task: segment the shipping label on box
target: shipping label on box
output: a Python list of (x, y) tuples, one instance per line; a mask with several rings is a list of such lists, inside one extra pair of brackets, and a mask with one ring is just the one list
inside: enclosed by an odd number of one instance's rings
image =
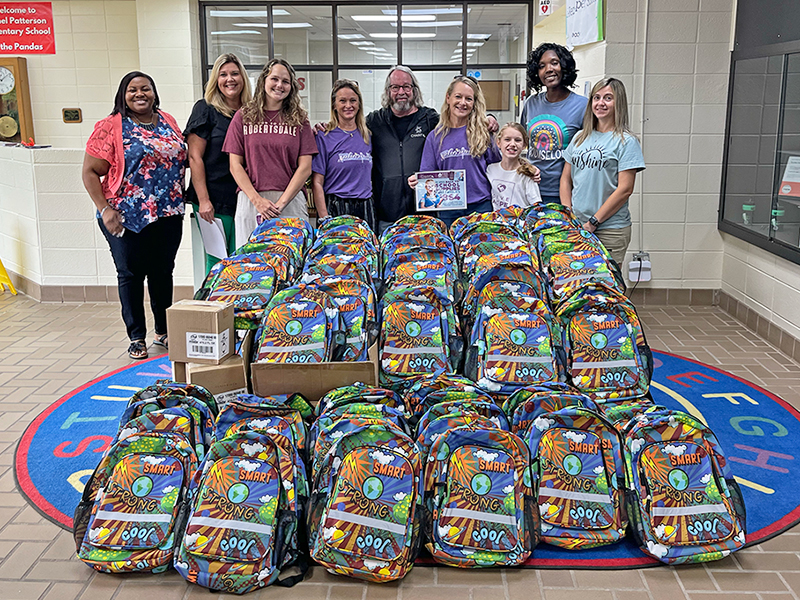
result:
[(226, 329), (218, 333), (186, 332), (186, 354), (188, 359), (211, 359), (218, 360), (230, 354), (230, 330)]

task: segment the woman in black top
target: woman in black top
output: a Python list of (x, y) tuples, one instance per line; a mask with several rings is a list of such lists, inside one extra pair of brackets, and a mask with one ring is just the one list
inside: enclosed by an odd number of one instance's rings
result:
[[(219, 217), (224, 228), (228, 254), (235, 250), (234, 219), (237, 197), (237, 186), (230, 172), (228, 155), (222, 152), (222, 146), (234, 113), (252, 97), (249, 79), (241, 62), (235, 54), (223, 54), (216, 59), (203, 98), (195, 104), (184, 134), (188, 144), (189, 165), (191, 170), (191, 180), (187, 195), (188, 200), (192, 202), (196, 215), (210, 223)], [(206, 272), (222, 258), (206, 254)]]

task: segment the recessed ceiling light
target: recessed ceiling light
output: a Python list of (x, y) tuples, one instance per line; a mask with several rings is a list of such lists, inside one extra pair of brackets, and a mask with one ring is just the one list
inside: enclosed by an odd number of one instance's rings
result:
[[(410, 33), (402, 32), (402, 38), (407, 39), (428, 39), (437, 37), (435, 33)], [(391, 39), (397, 37), (397, 33), (371, 33), (370, 36), (371, 38), (380, 39)]]
[(301, 22), (291, 23), (280, 23), (276, 22), (272, 24), (274, 29), (279, 29), (304, 28), (313, 27), (310, 23)]
[(210, 35), (237, 35), (250, 34), (261, 35), (261, 32), (256, 30), (235, 30), (231, 31), (212, 31)]

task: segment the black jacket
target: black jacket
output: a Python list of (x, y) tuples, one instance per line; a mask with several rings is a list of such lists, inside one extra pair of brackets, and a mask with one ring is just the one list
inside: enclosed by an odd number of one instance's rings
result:
[(404, 139), (399, 140), (391, 121), (391, 111), (388, 107), (374, 111), (367, 116), (366, 123), (371, 132), (373, 164), (372, 178), (373, 182), (373, 190), (378, 220), (391, 222), (415, 212), (414, 191), (407, 185), (407, 178), (419, 170), (424, 145), (427, 135), (438, 124), (439, 116), (436, 110), (422, 106), (413, 114)]

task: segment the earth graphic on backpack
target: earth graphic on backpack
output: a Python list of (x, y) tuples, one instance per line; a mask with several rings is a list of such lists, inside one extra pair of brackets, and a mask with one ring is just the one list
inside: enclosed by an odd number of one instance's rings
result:
[(362, 489), (363, 492), (366, 497), (371, 500), (375, 500), (381, 496), (383, 492), (383, 484), (380, 478), (372, 476), (366, 479), (363, 484)]
[(482, 473), (478, 473), (471, 479), (471, 485), (473, 492), (481, 496), (488, 494), (491, 490), (492, 485), (491, 480), (488, 476)]

